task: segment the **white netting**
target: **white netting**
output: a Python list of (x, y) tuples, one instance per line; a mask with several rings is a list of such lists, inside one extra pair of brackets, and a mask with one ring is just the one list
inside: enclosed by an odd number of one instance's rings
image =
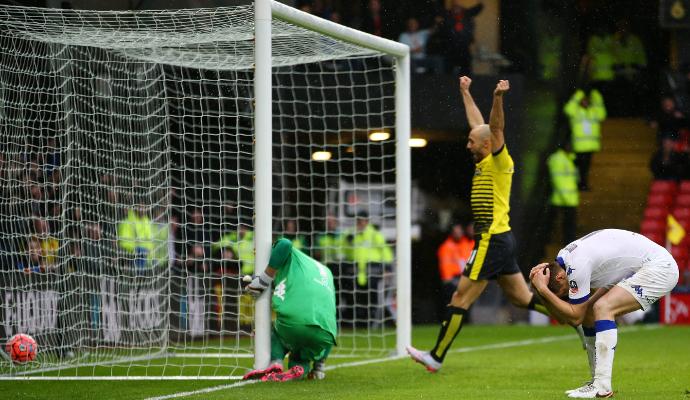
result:
[[(366, 136), (372, 131), (393, 132), (395, 77), (391, 61), (382, 55), (281, 21), (273, 21), (273, 160), (253, 160), (253, 9), (249, 7), (165, 11), (105, 12), (0, 7), (0, 303), (0, 339), (21, 331), (35, 336), (41, 349), (37, 362), (22, 367), (0, 361), (0, 374), (38, 373), (65, 376), (239, 376), (251, 366), (253, 303), (240, 293), (240, 275), (253, 271), (253, 215), (254, 162), (273, 162), (275, 235), (286, 234), (334, 270), (338, 282), (340, 338), (334, 356), (387, 355), (394, 346), (393, 260), (395, 216), (394, 139), (372, 142)], [(314, 151), (330, 151), (331, 160), (312, 161)], [(371, 225), (365, 234), (362, 214), (357, 231), (357, 214), (365, 212)], [(376, 224), (382, 235), (369, 235)]]

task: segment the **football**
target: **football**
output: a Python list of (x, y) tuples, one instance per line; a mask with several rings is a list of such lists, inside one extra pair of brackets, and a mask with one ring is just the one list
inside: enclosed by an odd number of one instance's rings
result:
[(36, 341), (30, 336), (26, 334), (16, 334), (7, 341), (6, 348), (6, 352), (14, 363), (20, 364), (32, 361), (36, 358), (38, 347)]

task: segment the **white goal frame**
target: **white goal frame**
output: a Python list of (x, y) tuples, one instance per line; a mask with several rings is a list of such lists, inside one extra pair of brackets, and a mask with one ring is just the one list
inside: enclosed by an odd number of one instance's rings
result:
[[(395, 199), (395, 235), (396, 341), (395, 352), (389, 356), (401, 356), (405, 354), (405, 348), (411, 344), (411, 153), (409, 143), (411, 132), (410, 86), (410, 53), (407, 45), (352, 29), (303, 12), (273, 0), (254, 0), (255, 23), (254, 108), (254, 160), (261, 160), (254, 162), (254, 210), (262, 210), (254, 215), (255, 274), (260, 274), (268, 264), (272, 241), (273, 208), (272, 191), (272, 163), (264, 161), (272, 159), (272, 45), (271, 20), (276, 19), (345, 42), (380, 53), (394, 61), (395, 81)], [(270, 293), (264, 293), (255, 303), (254, 368), (265, 368), (270, 362), (270, 336), (271, 326)], [(38, 376), (32, 374), (39, 371), (28, 371), (11, 376), (0, 376), (0, 380), (214, 380), (240, 379), (234, 376)], [(170, 355), (164, 349), (160, 356)], [(59, 367), (50, 370), (63, 369)]]
[[(254, 82), (256, 103), (255, 112), (256, 160), (271, 159), (272, 112), (271, 75), (271, 19), (275, 18), (334, 38), (389, 55), (395, 59), (395, 93), (396, 189), (396, 298), (397, 310), (396, 333), (396, 355), (403, 355), (406, 348), (411, 342), (411, 170), (409, 141), (411, 128), (409, 46), (349, 28), (300, 11), (273, 0), (255, 0), (255, 67)], [(271, 246), (272, 174), (270, 163), (255, 163), (256, 182), (255, 209), (263, 211), (256, 214), (255, 229), (256, 273), (261, 273), (268, 263)], [(264, 293), (256, 303), (255, 326), (255, 368), (264, 368), (270, 363), (270, 294)]]

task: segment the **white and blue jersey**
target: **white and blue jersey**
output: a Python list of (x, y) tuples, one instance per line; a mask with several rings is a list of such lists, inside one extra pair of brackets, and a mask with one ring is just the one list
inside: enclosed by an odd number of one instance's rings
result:
[[(632, 278), (644, 267), (654, 270), (655, 279), (643, 279), (630, 285), (619, 285), (632, 293), (644, 308), (672, 289), (676, 284), (678, 276), (677, 265), (667, 250), (643, 236), (630, 231), (615, 229), (605, 229), (593, 232), (569, 244), (558, 253), (557, 261), (566, 271), (569, 287), (568, 295), (570, 304), (579, 304), (588, 300), (593, 289), (608, 288)], [(647, 274), (640, 273), (638, 278), (644, 278)], [(659, 276), (663, 276), (663, 282), (658, 282)], [(675, 267), (675, 279), (673, 275)]]

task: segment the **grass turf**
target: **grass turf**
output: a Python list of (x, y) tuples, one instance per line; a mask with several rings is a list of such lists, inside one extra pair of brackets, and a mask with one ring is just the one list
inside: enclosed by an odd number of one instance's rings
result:
[[(406, 359), (339, 368), (339, 363), (349, 363), (353, 359), (332, 359), (327, 365), (336, 368), (328, 372), (326, 380), (313, 382), (263, 383), (229, 388), (184, 398), (197, 399), (273, 399), (277, 398), (365, 399), (548, 399), (567, 398), (562, 391), (578, 386), (589, 377), (585, 354), (571, 328), (563, 327), (494, 326), (466, 326), (459, 335), (441, 371), (436, 374), (427, 373), (421, 366)], [(625, 327), (620, 332), (614, 369), (613, 382), (617, 399), (690, 399), (690, 327)], [(70, 382), (40, 381), (0, 381), (0, 392), (3, 398), (38, 399), (126, 399), (158, 396), (218, 386), (226, 383), (219, 381), (82, 381)], [(421, 348), (432, 347), (438, 327), (415, 327), (412, 343)], [(508, 344), (497, 348), (496, 344)]]

